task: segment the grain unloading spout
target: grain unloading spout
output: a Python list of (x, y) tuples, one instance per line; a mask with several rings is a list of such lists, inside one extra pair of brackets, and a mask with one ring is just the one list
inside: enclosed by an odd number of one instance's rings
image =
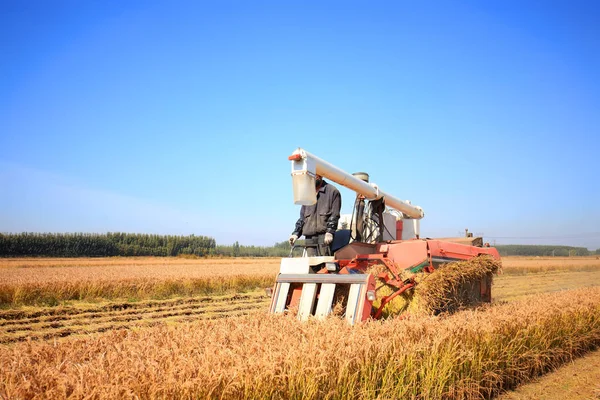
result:
[(315, 191), (316, 169), (316, 164), (314, 159), (308, 157), (306, 152), (299, 148), (290, 156), (288, 158), (292, 163), (292, 179), (293, 187), (294, 203), (298, 205), (310, 205), (315, 204), (317, 200)]
[(424, 217), (424, 212), (420, 207), (414, 206), (393, 196), (386, 193), (373, 183), (368, 183), (352, 175), (317, 157), (301, 148), (297, 148), (288, 158), (291, 162), (292, 175), (294, 198), (294, 203), (300, 205), (310, 205), (316, 203), (315, 182), (316, 175), (319, 175), (352, 190), (370, 200), (385, 199), (385, 204), (389, 207), (397, 210), (409, 217), (415, 219), (420, 219)]

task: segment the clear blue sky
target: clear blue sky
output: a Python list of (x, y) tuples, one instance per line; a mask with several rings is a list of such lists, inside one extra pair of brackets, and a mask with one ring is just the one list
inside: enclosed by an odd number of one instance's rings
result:
[[(458, 235), (466, 227), (496, 243), (567, 244), (600, 249), (600, 1), (335, 1), (313, 2), (279, 1), (3, 1), (0, 6), (0, 232), (103, 232), (110, 231), (210, 235), (220, 243), (268, 245), (288, 238), (300, 208), (293, 205), (288, 155), (299, 146), (350, 172), (367, 171), (384, 190), (423, 207), (422, 234), (429, 237)], [(354, 194), (343, 189), (343, 212), (351, 212)]]

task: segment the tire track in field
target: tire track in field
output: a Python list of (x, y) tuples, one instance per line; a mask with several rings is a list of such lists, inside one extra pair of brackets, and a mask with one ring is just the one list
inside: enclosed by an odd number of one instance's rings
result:
[(167, 305), (175, 305), (199, 303), (212, 303), (218, 301), (236, 300), (248, 298), (257, 298), (261, 296), (256, 293), (237, 294), (222, 296), (210, 296), (148, 301), (138, 302), (127, 302), (119, 303), (115, 302), (95, 307), (84, 308), (76, 307), (51, 307), (38, 309), (33, 311), (17, 310), (0, 311), (0, 319), (6, 320), (17, 319), (30, 318), (53, 315), (78, 314), (83, 310), (88, 311), (111, 311), (129, 309), (135, 309), (153, 307), (159, 307)]
[(203, 307), (210, 307), (217, 304), (242, 304), (246, 303), (251, 304), (257, 301), (255, 297), (247, 296), (237, 296), (233, 297), (220, 299), (214, 299), (210, 301), (203, 300), (180, 302), (155, 302), (148, 304), (136, 304), (135, 307), (104, 307), (93, 309), (64, 309), (61, 314), (61, 309), (48, 309), (46, 313), (43, 311), (38, 311), (31, 313), (22, 313), (19, 318), (15, 318), (12, 314), (8, 318), (0, 311), (0, 328), (10, 329), (14, 326), (23, 325), (29, 325), (39, 323), (51, 323), (59, 321), (66, 321), (84, 318), (99, 320), (108, 317), (116, 315), (123, 316), (151, 312), (158, 312), (168, 310), (176, 310)]
[(236, 316), (256, 312), (266, 312), (270, 300), (259, 293), (251, 293), (230, 296), (208, 297), (132, 303), (116, 303), (90, 308), (67, 307), (63, 308), (50, 308), (33, 311), (0, 311), (0, 344), (7, 344), (29, 340), (46, 340), (76, 335), (88, 334), (117, 329), (127, 329), (150, 326), (162, 323), (186, 322), (201, 319), (213, 319)]

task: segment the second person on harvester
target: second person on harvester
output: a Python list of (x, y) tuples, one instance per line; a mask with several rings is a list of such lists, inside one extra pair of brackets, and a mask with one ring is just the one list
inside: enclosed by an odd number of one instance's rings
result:
[(289, 239), (291, 246), (300, 236), (304, 235), (306, 239), (317, 239), (318, 243), (324, 243), (319, 245), (319, 253), (315, 247), (306, 247), (308, 257), (320, 255), (323, 256), (331, 256), (331, 250), (330, 246), (333, 241), (333, 236), (337, 228), (340, 216), (341, 202), (341, 196), (337, 188), (323, 180), (322, 176), (316, 175), (315, 185), (317, 198), (316, 204), (307, 206), (303, 205), (300, 211), (300, 216), (296, 223), (295, 228)]

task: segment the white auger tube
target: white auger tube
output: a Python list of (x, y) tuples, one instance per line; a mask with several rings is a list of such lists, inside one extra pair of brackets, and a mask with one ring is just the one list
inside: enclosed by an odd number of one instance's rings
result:
[(375, 200), (384, 198), (386, 206), (398, 210), (410, 218), (415, 219), (420, 219), (424, 217), (424, 213), (421, 208), (410, 204), (384, 192), (375, 183), (368, 183), (344, 171), (321, 159), (301, 148), (297, 148), (288, 158), (292, 163), (292, 174), (294, 197), (294, 203), (301, 205), (310, 205), (316, 203), (315, 182), (315, 176), (319, 175), (354, 191), (359, 194), (363, 195), (367, 200)]

